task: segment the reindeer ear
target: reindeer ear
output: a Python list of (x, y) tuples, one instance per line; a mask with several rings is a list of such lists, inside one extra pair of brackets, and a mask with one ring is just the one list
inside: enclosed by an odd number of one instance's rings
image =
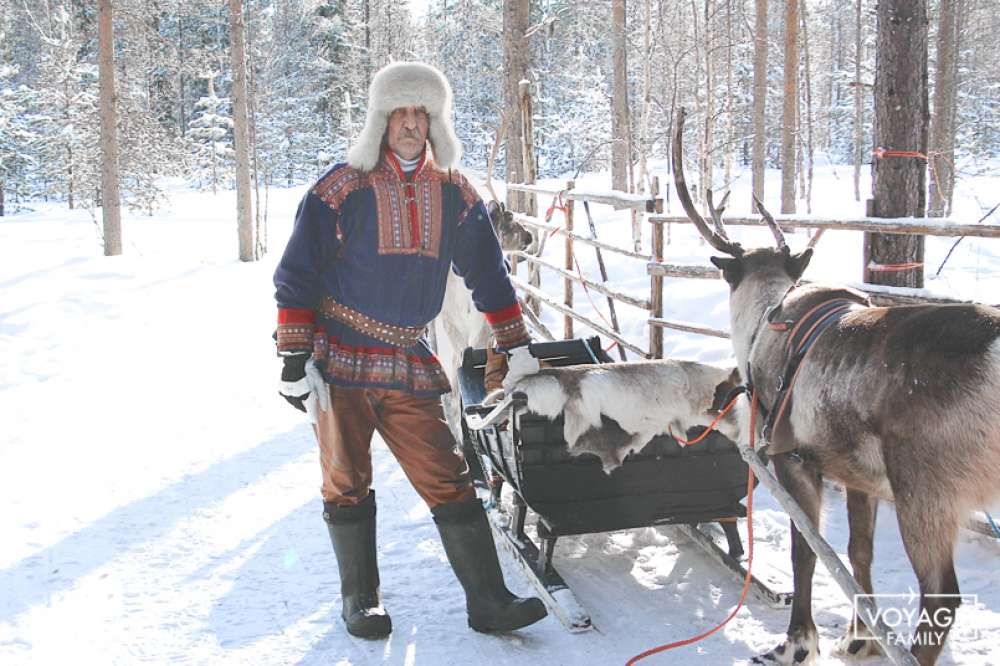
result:
[(723, 272), (723, 277), (731, 288), (735, 288), (740, 282), (742, 278), (742, 263), (740, 259), (736, 258), (714, 257), (710, 257), (710, 261)]
[(808, 248), (798, 254), (789, 256), (786, 260), (786, 270), (793, 279), (797, 280), (801, 277), (809, 263), (813, 253), (813, 248)]

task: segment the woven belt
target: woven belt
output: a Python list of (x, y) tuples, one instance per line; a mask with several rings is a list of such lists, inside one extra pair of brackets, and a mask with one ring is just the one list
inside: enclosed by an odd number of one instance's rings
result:
[(332, 297), (326, 297), (322, 302), (319, 310), (322, 315), (336, 320), (369, 337), (403, 348), (411, 347), (418, 343), (424, 334), (424, 327), (405, 327), (384, 323), (337, 302)]

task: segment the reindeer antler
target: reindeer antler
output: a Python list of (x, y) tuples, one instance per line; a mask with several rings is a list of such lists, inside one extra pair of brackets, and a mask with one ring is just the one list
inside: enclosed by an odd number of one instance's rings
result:
[(754, 195), (754, 200), (758, 210), (775, 237), (778, 249), (783, 250), (787, 250), (788, 246), (783, 233), (771, 214), (767, 210), (759, 199)]
[(683, 129), (684, 120), (686, 113), (684, 109), (680, 108), (677, 115), (675, 136), (672, 148), (672, 158), (675, 186), (678, 197), (686, 213), (703, 237), (717, 250), (735, 257), (743, 255), (743, 250), (739, 243), (729, 240), (722, 225), (720, 209), (713, 209), (713, 221), (716, 225), (716, 230), (711, 229), (692, 202), (684, 176), (682, 151)]
[(513, 117), (513, 106), (505, 111), (498, 126), (496, 136), (487, 165), (487, 178), (486, 185), (488, 190), (495, 201), (499, 204), (499, 199), (493, 187), (493, 170), (497, 153), (503, 136), (505, 136)]
[(714, 228), (719, 235), (728, 240), (730, 240), (724, 226), (721, 218), (726, 206), (730, 192), (727, 191), (718, 207), (714, 206), (713, 199), (713, 191), (709, 188), (706, 192), (706, 200), (713, 223)]

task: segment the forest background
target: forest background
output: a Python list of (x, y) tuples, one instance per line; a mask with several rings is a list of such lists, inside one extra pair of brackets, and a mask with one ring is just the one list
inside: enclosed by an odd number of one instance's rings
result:
[[(644, 160), (668, 155), (676, 107), (686, 106), (700, 139), (685, 149), (698, 174), (695, 190), (722, 189), (751, 167), (783, 168), (782, 212), (811, 212), (811, 177), (813, 164), (854, 164), (856, 174), (871, 158), (876, 15), (874, 1), (665, 0), (586, 2), (559, 0), (434, 0), (415, 6), (384, 0), (243, 0), (242, 5), (248, 76), (249, 131), (256, 196), (266, 196), (267, 187), (308, 183), (340, 159), (364, 120), (367, 86), (374, 71), (394, 59), (421, 59), (441, 67), (455, 87), (455, 120), (468, 168), (485, 170), (503, 111), (516, 105), (516, 80), (527, 78), (533, 100), (533, 139), (538, 177), (570, 176), (581, 171), (611, 170), (616, 188), (643, 191), (649, 183)], [(114, 4), (114, 61), (122, 202), (130, 208), (152, 214), (169, 196), (165, 177), (182, 177), (197, 189), (234, 187), (233, 82), (229, 6), (216, 0), (117, 0)], [(94, 210), (101, 202), (98, 5), (82, 0), (0, 0), (0, 214), (15, 212), (41, 199)], [(927, 5), (931, 105), (930, 154), (941, 158), (942, 184), (930, 183), (930, 213), (946, 213), (954, 177), (982, 173), (1000, 150), (1000, 52), (994, 47), (999, 0), (931, 0)], [(496, 163), (502, 180), (522, 181), (517, 117)], [(755, 64), (761, 69), (755, 94)]]

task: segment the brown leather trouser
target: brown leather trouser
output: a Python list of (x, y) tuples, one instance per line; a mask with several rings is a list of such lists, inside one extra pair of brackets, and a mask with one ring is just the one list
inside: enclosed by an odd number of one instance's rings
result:
[(323, 500), (341, 505), (353, 505), (363, 500), (368, 494), (372, 479), (370, 444), (373, 433), (377, 430), (398, 461), (416, 491), (431, 508), (447, 503), (468, 500), (475, 496), (467, 464), (445, 420), (440, 398), (417, 397), (400, 390), (349, 388), (329, 385), (332, 411), (320, 411), (319, 422), (314, 427), (319, 444), (323, 480), (321, 489)]

